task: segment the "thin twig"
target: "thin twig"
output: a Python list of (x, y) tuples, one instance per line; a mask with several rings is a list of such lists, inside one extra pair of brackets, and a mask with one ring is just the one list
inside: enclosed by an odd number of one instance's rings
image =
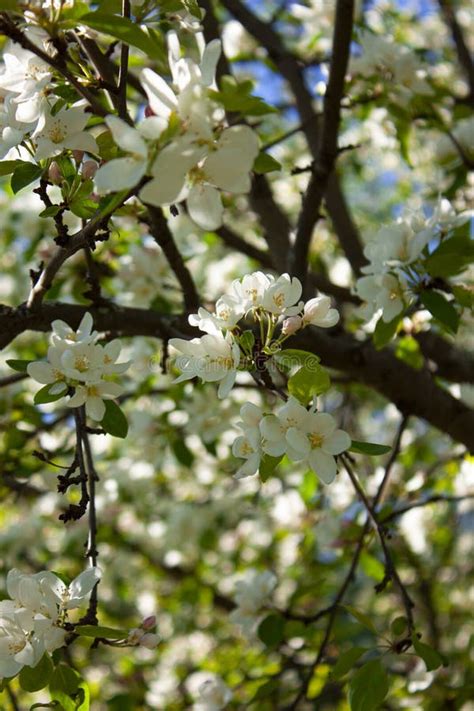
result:
[[(86, 418), (85, 407), (81, 406), (79, 414), (81, 425), (81, 431), (87, 465), (89, 502), (88, 514), (89, 516), (89, 530), (86, 555), (88, 556), (90, 565), (94, 567), (97, 565), (98, 552), (97, 549), (97, 524), (96, 501), (96, 481), (98, 481), (98, 476), (94, 466), (93, 457), (86, 425)], [(89, 624), (97, 624), (97, 607), (98, 601), (97, 592), (98, 584), (93, 589), (90, 598), (89, 605), (86, 617)]]

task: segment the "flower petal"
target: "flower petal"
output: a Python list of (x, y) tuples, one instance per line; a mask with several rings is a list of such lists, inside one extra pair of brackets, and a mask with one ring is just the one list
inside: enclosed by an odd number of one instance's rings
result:
[(224, 209), (222, 203), (219, 191), (213, 187), (200, 184), (192, 187), (187, 199), (187, 205), (190, 216), (195, 223), (203, 229), (208, 230), (213, 230), (218, 228), (222, 223), (223, 213)]

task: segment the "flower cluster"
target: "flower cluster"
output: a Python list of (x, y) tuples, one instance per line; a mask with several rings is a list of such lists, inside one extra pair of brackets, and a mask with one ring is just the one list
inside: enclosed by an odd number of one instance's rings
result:
[(254, 475), (258, 471), (262, 458), (266, 455), (277, 458), (287, 455), (292, 461), (301, 461), (311, 468), (325, 484), (331, 483), (336, 476), (337, 468), (334, 457), (351, 447), (351, 439), (347, 433), (337, 428), (334, 418), (328, 414), (315, 411), (314, 405), (308, 410), (295, 398), (290, 396), (288, 400), (276, 410), (274, 414), (265, 415), (260, 408), (250, 403), (244, 404), (240, 411), (241, 419), (239, 426), (243, 432), (233, 443), (233, 456), (247, 459), (234, 476), (241, 478)]
[(99, 335), (93, 330), (93, 320), (90, 313), (86, 313), (82, 319), (76, 332), (60, 319), (52, 323), (51, 345), (48, 350), (48, 362), (37, 361), (28, 364), (27, 373), (38, 382), (47, 386), (47, 395), (60, 397), (73, 394), (67, 402), (67, 407), (76, 408), (85, 405), (87, 415), (97, 421), (103, 420), (105, 412), (104, 400), (114, 399), (123, 392), (122, 385), (108, 381), (105, 377), (123, 373), (130, 366), (129, 362), (117, 363), (121, 348), (119, 339), (111, 341), (104, 346), (95, 342)]
[(413, 303), (417, 289), (427, 277), (423, 262), (428, 247), (450, 236), (453, 230), (469, 220), (471, 214), (467, 212), (458, 215), (447, 200), (440, 197), (432, 215), (427, 219), (417, 214), (409, 217), (402, 217), (392, 225), (382, 227), (364, 249), (364, 254), (370, 263), (361, 269), (367, 275), (357, 280), (355, 292), (365, 304), (362, 310), (362, 318), (369, 319), (381, 309), (383, 322), (389, 323)]
[(359, 41), (362, 53), (352, 61), (351, 66), (353, 73), (358, 74), (365, 78), (373, 78), (386, 80), (398, 103), (405, 105), (409, 104), (414, 95), (432, 96), (434, 92), (427, 80), (425, 70), (414, 52), (406, 47), (403, 47), (391, 40), (365, 30), (361, 35)]
[(15, 569), (9, 571), (7, 578), (7, 591), (10, 599), (0, 601), (0, 677), (13, 677), (25, 666), (35, 667), (45, 653), (51, 653), (64, 645), (68, 620), (68, 611), (83, 606), (91, 592), (100, 579), (99, 568), (91, 567), (82, 573), (68, 586), (54, 574), (48, 571), (42, 571), (33, 575), (24, 574)]
[(219, 711), (225, 708), (232, 698), (232, 692), (219, 676), (215, 676), (212, 678), (208, 678), (199, 685), (198, 690), (198, 701), (193, 707), (193, 711)]
[(130, 631), (126, 640), (126, 645), (135, 646), (143, 646), (149, 649), (155, 649), (159, 641), (159, 635), (151, 631), (156, 625), (156, 620), (155, 616), (146, 617), (139, 628), (134, 628)]
[[(230, 291), (218, 299), (212, 313), (203, 308), (189, 316), (189, 323), (207, 334), (189, 341), (177, 338), (170, 340), (169, 344), (182, 354), (176, 358), (176, 365), (181, 372), (176, 382), (199, 377), (205, 382), (219, 382), (218, 396), (222, 398), (227, 396), (233, 386), (238, 370), (249, 371), (258, 370), (260, 356), (267, 360), (280, 349), (283, 342), (297, 331), (311, 325), (327, 328), (334, 326), (339, 320), (338, 311), (332, 308), (329, 297), (320, 295), (306, 302), (300, 301), (303, 286), (297, 278), (284, 274), (276, 278), (269, 274), (255, 272), (231, 283)], [(242, 331), (243, 321), (252, 319), (260, 332), (258, 345), (252, 331)], [(278, 328), (279, 336), (274, 335)]]
[(215, 229), (222, 224), (223, 207), (220, 192), (245, 193), (250, 190), (250, 172), (258, 152), (258, 138), (252, 129), (242, 124), (225, 128), (223, 111), (208, 92), (215, 84), (215, 71), (221, 48), (218, 39), (205, 45), (201, 33), (195, 34), (201, 57), (199, 64), (189, 58), (181, 57), (181, 50), (176, 32), (168, 32), (169, 61), (174, 91), (164, 79), (147, 67), (141, 71), (141, 80), (149, 102), (146, 116), (136, 129), (115, 116), (107, 116), (106, 122), (116, 143), (126, 155), (110, 161), (101, 167), (96, 174), (96, 187), (99, 193), (135, 187), (145, 176), (151, 177), (141, 189), (138, 196), (146, 203), (156, 206), (176, 204), (186, 200), (189, 215), (202, 229)]
[(244, 633), (248, 635), (253, 634), (259, 620), (262, 609), (267, 602), (277, 584), (277, 579), (275, 575), (268, 571), (260, 573), (254, 571), (246, 578), (237, 582), (234, 597), (237, 606), (230, 616), (230, 620), (241, 627)]
[[(0, 156), (5, 157), (11, 149), (28, 139), (36, 159), (50, 158), (59, 154), (65, 149), (97, 152), (96, 140), (85, 130), (90, 115), (85, 111), (85, 102), (79, 102), (70, 108), (64, 107), (57, 111), (53, 110), (54, 100), (50, 98), (49, 86), (52, 80), (51, 66), (31, 51), (22, 48), (19, 44), (9, 41), (3, 54), (4, 70), (0, 75), (0, 88), (4, 97), (4, 115), (2, 119), (3, 128), (0, 140)], [(53, 56), (57, 52), (49, 41), (49, 35), (40, 27), (28, 25), (23, 32), (29, 40), (47, 53)]]

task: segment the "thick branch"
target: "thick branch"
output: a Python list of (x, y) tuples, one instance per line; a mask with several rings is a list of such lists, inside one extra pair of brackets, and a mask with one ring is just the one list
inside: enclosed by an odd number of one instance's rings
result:
[(453, 382), (464, 383), (474, 383), (474, 354), (468, 351), (462, 351), (454, 345), (435, 333), (428, 331), (418, 333), (415, 337), (419, 344), (422, 352), (424, 356), (436, 364), (436, 375)]
[(326, 191), (329, 178), (333, 170), (337, 156), (341, 103), (343, 97), (345, 77), (349, 59), (353, 24), (354, 0), (338, 0), (337, 4), (333, 40), (332, 57), (328, 84), (325, 96), (321, 137), (312, 173), (304, 199), (299, 217), (291, 267), (291, 271), (305, 284), (308, 265), (308, 255), (314, 227), (318, 219), (323, 197)]
[(452, 0), (438, 0), (441, 11), (445, 21), (450, 30), (458, 58), (459, 63), (465, 73), (469, 86), (470, 101), (474, 104), (474, 63), (468, 46), (466, 42), (461, 28), (457, 20)]
[[(370, 341), (361, 342), (340, 330), (334, 329), (328, 332), (315, 328), (308, 328), (287, 342), (292, 347), (298, 347), (317, 354), (325, 366), (336, 369), (348, 375), (355, 381), (373, 388), (396, 405), (403, 414), (418, 416), (466, 446), (470, 451), (474, 452), (474, 411), (436, 384), (428, 372), (415, 370), (400, 360), (388, 349), (377, 351)], [(118, 336), (149, 336), (166, 339), (175, 336), (192, 338), (197, 332), (187, 324), (185, 315), (167, 316), (151, 310), (119, 307), (109, 309), (57, 303), (49, 303), (43, 305), (37, 313), (22, 306), (15, 310), (6, 306), (0, 307), (0, 347), (4, 347), (23, 331), (50, 331), (52, 321), (59, 318), (76, 328), (85, 312), (90, 311), (97, 329), (110, 332)]]

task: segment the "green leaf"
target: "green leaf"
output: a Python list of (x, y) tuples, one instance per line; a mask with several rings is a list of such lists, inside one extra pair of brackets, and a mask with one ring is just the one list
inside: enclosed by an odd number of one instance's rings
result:
[(303, 366), (307, 365), (311, 368), (311, 364), (315, 362), (320, 363), (320, 358), (314, 354), (300, 349), (291, 349), (284, 349), (274, 355), (274, 358), (283, 369), (288, 372), (295, 366)]
[(8, 175), (14, 172), (15, 169), (21, 165), (26, 162), (18, 160), (0, 161), (0, 177)]
[(403, 361), (416, 370), (420, 370), (424, 364), (424, 360), (419, 343), (411, 336), (407, 335), (399, 339), (396, 344), (395, 353), (396, 357)]
[(78, 692), (79, 698), (76, 707), (76, 711), (89, 711), (90, 707), (90, 693), (89, 688), (86, 682), (83, 679), (79, 685)]
[(360, 558), (360, 564), (363, 571), (366, 575), (374, 579), (375, 581), (380, 582), (384, 577), (385, 573), (385, 569), (383, 564), (375, 557), (366, 551), (362, 551)]
[(138, 25), (129, 19), (115, 15), (97, 11), (88, 13), (79, 18), (80, 23), (92, 28), (98, 31), (111, 36), (125, 43), (133, 46), (139, 49), (151, 58), (160, 59), (164, 59), (163, 49), (151, 38), (149, 34)]
[(77, 692), (81, 678), (77, 672), (67, 665), (61, 662), (55, 669), (52, 675), (49, 683), (49, 687), (52, 694), (56, 692), (61, 692), (69, 696), (73, 695)]
[(368, 662), (355, 672), (354, 676), (352, 677), (349, 689), (349, 700), (351, 711), (371, 711), (380, 707), (388, 692), (389, 687), (387, 675), (379, 659), (377, 659)]
[(457, 332), (459, 324), (459, 315), (454, 307), (440, 292), (432, 290), (423, 290), (420, 295), (420, 299), (422, 303), (430, 313), (453, 333)]
[(11, 178), (11, 186), (12, 190), (15, 194), (28, 185), (39, 178), (43, 172), (43, 168), (33, 163), (24, 163), (15, 169)]
[(128, 632), (123, 630), (119, 630), (103, 626), (85, 625), (75, 625), (74, 631), (79, 634), (88, 637), (96, 638), (119, 639), (127, 638)]
[(274, 471), (283, 458), (283, 455), (277, 457), (273, 457), (264, 453), (259, 466), (259, 477), (262, 482), (266, 482)]
[(464, 307), (474, 309), (474, 289), (467, 288), (464, 286), (458, 285), (456, 286), (452, 286), (452, 292), (456, 299), (459, 304)]
[(343, 608), (353, 617), (361, 624), (375, 634), (378, 634), (377, 630), (372, 620), (369, 616), (353, 607), (348, 605), (344, 605)]
[(48, 217), (52, 217), (56, 216), (61, 209), (62, 208), (58, 205), (53, 205), (46, 208), (40, 213), (39, 212), (39, 217), (45, 218)]
[(105, 431), (113, 436), (120, 438), (126, 438), (128, 431), (128, 422), (121, 408), (112, 400), (107, 400), (105, 403), (105, 414), (101, 422), (101, 426)]
[(363, 647), (355, 646), (340, 655), (336, 663), (331, 672), (331, 677), (334, 679), (340, 679), (355, 666), (355, 664), (364, 653), (368, 651), (368, 649)]
[(364, 442), (353, 440), (350, 447), (348, 451), (364, 454), (371, 456), (377, 456), (385, 454), (391, 450), (391, 446), (374, 443)]
[(18, 2), (18, 0), (0, 0), (0, 10), (3, 11), (14, 11), (19, 12), (20, 10)]
[(330, 386), (330, 378), (328, 372), (319, 363), (319, 359), (311, 354), (307, 354), (304, 363), (295, 374), (290, 377), (287, 385), (289, 392), (305, 406), (310, 402), (313, 397), (327, 391)]
[(390, 626), (391, 632), (396, 638), (404, 634), (408, 627), (408, 623), (407, 618), (403, 616), (399, 616), (393, 620)]
[(391, 321), (386, 323), (381, 316), (377, 322), (373, 335), (373, 341), (377, 350), (380, 350), (392, 340), (396, 334), (400, 323), (403, 317), (403, 311)]
[(426, 666), (427, 671), (431, 671), (436, 669), (443, 665), (444, 661), (440, 654), (434, 649), (428, 645), (418, 640), (417, 636), (413, 636), (412, 640), (413, 642), (413, 646), (418, 656), (422, 658)]
[(465, 270), (474, 259), (474, 241), (467, 235), (456, 236), (443, 240), (437, 248), (425, 261), (425, 268), (431, 276), (444, 278), (458, 274)]
[(258, 627), (257, 633), (259, 638), (266, 646), (270, 647), (277, 646), (284, 638), (284, 634), (285, 620), (279, 615), (272, 613), (262, 620)]
[(309, 504), (313, 499), (317, 491), (319, 484), (319, 480), (316, 474), (311, 470), (307, 470), (304, 475), (302, 482), (299, 487), (298, 490), (305, 504)]
[(19, 675), (19, 684), (24, 691), (31, 692), (39, 691), (47, 686), (53, 673), (53, 664), (49, 655), (45, 653), (38, 663), (35, 667), (24, 666)]
[(49, 403), (54, 402), (60, 399), (65, 396), (67, 390), (65, 390), (58, 394), (51, 394), (49, 391), (53, 384), (44, 385), (35, 395), (34, 398), (34, 402), (36, 405)]
[(189, 448), (183, 439), (176, 439), (172, 444), (172, 449), (179, 463), (186, 467), (191, 467), (194, 462), (195, 458), (194, 454)]
[(6, 360), (6, 364), (11, 368), (16, 371), (23, 373), (27, 373), (27, 367), (30, 363), (35, 361), (31, 360), (24, 360), (14, 359)]
[(245, 115), (251, 115), (258, 116), (276, 112), (275, 108), (268, 105), (262, 99), (251, 94), (254, 86), (253, 82), (249, 80), (238, 82), (232, 76), (223, 76), (220, 83), (220, 91), (209, 90), (209, 94), (212, 99), (222, 104), (227, 111), (241, 113)]
[(269, 154), (262, 151), (258, 154), (253, 165), (253, 171), (259, 174), (263, 174), (274, 171), (279, 171), (282, 167), (280, 163)]
[(255, 341), (255, 336), (251, 330), (245, 330), (242, 334), (239, 339), (240, 344), (244, 351), (250, 355), (252, 354)]

